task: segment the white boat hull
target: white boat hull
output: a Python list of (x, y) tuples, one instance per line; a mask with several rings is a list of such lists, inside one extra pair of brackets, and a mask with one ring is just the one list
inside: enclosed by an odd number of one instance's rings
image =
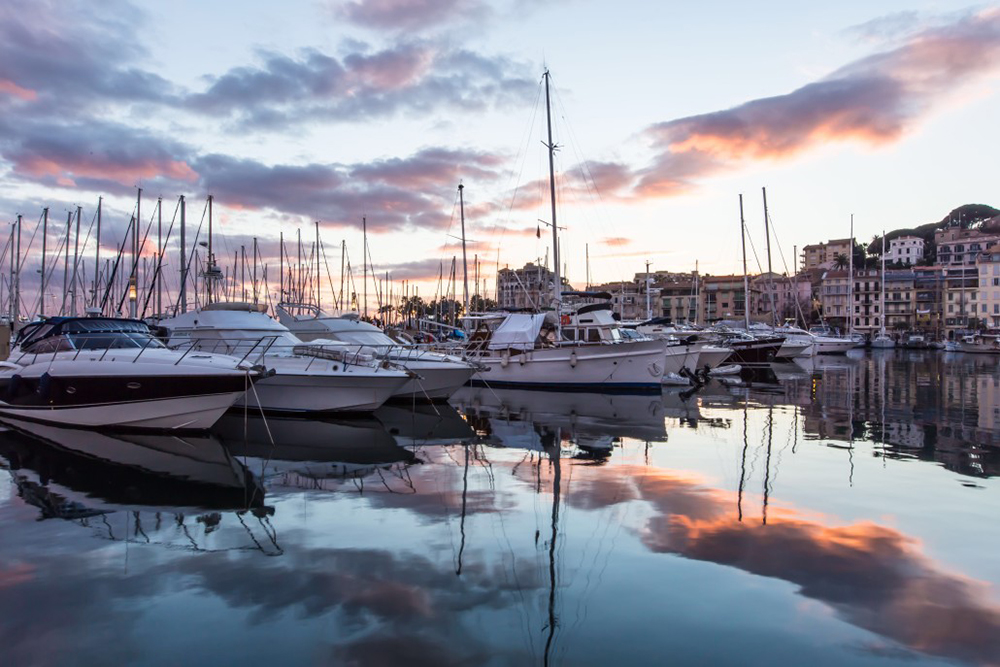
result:
[(855, 348), (857, 344), (854, 340), (822, 337), (817, 337), (814, 343), (815, 353), (824, 355), (841, 354), (845, 354), (850, 350)]
[(362, 375), (348, 372), (339, 374), (313, 374), (279, 373), (260, 381), (235, 404), (240, 407), (258, 408), (268, 411), (294, 413), (337, 412), (371, 412), (384, 403), (410, 379), (407, 375), (391, 372)]
[(570, 346), (531, 350), (524, 352), (493, 351), (475, 359), (487, 367), (488, 371), (475, 373), (473, 380), (487, 385), (574, 388), (659, 389), (664, 370), (666, 345), (664, 341), (642, 341), (629, 343)]
[(467, 364), (409, 361), (405, 364), (407, 369), (414, 373), (419, 377), (408, 380), (400, 389), (393, 393), (392, 398), (424, 400), (445, 400), (449, 398), (470, 380), (475, 372), (475, 368)]
[(19, 407), (0, 402), (0, 418), (24, 420), (56, 425), (86, 428), (117, 428), (159, 430), (207, 430), (242, 396), (243, 392), (172, 398), (128, 403), (116, 403), (87, 406), (45, 407)]

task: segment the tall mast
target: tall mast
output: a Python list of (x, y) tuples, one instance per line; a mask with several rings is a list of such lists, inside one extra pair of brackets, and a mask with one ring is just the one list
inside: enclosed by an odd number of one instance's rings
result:
[(746, 250), (745, 227), (742, 193), (739, 196), (740, 217), (741, 231), (742, 254), (743, 272), (744, 294), (744, 316), (746, 329), (748, 332), (750, 328), (749, 305), (750, 300), (747, 270)]
[(645, 282), (646, 300), (646, 320), (652, 319), (651, 310), (651, 297), (650, 290), (651, 282), (649, 272), (650, 263), (647, 259), (646, 264)]
[(180, 198), (180, 289), (180, 305), (182, 313), (187, 311), (187, 306), (186, 285), (188, 273), (186, 250), (186, 205), (185, 196), (181, 195)]
[(213, 195), (209, 194), (207, 199), (208, 207), (208, 256), (207, 263), (208, 269), (206, 272), (206, 291), (208, 304), (213, 303), (213, 285), (215, 273), (215, 262), (213, 248)]
[(76, 315), (77, 284), (79, 257), (79, 237), (82, 212), (82, 207), (78, 205), (76, 216), (76, 226), (74, 244), (74, 255), (71, 286), (71, 298), (70, 311), (71, 315)]
[(162, 305), (162, 282), (160, 274), (161, 270), (163, 248), (162, 231), (162, 196), (157, 199), (157, 214), (158, 218), (157, 237), (157, 261), (155, 267), (153, 279), (156, 281), (156, 314), (161, 317), (163, 312)]
[(766, 195), (766, 188), (762, 188), (764, 212), (768, 272), (767, 285), (771, 309), (772, 321), (773, 326), (777, 324), (777, 316), (775, 300), (775, 296), (773, 288), (773, 276), (771, 258), (770, 236), (769, 229), (769, 220)]
[(847, 307), (846, 307), (848, 318), (848, 332), (849, 338), (853, 333), (853, 299), (854, 285), (853, 266), (854, 244), (854, 234), (853, 230), (854, 216), (855, 215), (851, 214), (850, 225), (849, 271), (848, 282)]
[(556, 308), (561, 301), (561, 284), (558, 239), (558, 227), (556, 213), (556, 200), (554, 170), (554, 154), (557, 146), (553, 143), (549, 84), (550, 74), (547, 68), (543, 75), (545, 82), (546, 114), (548, 143), (547, 143), (549, 163), (549, 177), (553, 243), (554, 298), (556, 302)]
[(101, 231), (102, 215), (102, 203), (103, 197), (99, 197), (97, 210), (95, 256), (94, 277), (93, 290), (92, 307), (97, 307), (99, 286), (100, 266)]
[(285, 251), (283, 237), (283, 232), (279, 232), (279, 290), (278, 303), (285, 303), (284, 292), (284, 283), (285, 279), (284, 272), (284, 259)]
[(39, 314), (41, 317), (45, 317), (45, 299), (46, 277), (46, 265), (47, 231), (49, 208), (45, 207), (43, 210), (43, 228), (41, 262), (41, 278), (40, 291)]
[(129, 313), (130, 318), (135, 319), (137, 316), (137, 298), (138, 282), (139, 260), (140, 249), (139, 244), (139, 229), (141, 218), (141, 198), (142, 188), (138, 188), (135, 223), (132, 230), (132, 265), (128, 285)]
[(458, 187), (460, 202), (460, 213), (462, 240), (463, 262), (463, 276), (464, 280), (463, 303), (464, 313), (467, 315), (469, 311), (469, 289), (468, 276), (467, 255), (464, 212), (464, 185), (460, 183)]
[(342, 240), (341, 268), (340, 273), (340, 292), (338, 300), (338, 307), (341, 312), (345, 311), (344, 302), (344, 292), (345, 270), (346, 240)]
[(69, 291), (69, 278), (70, 272), (69, 249), (73, 226), (72, 223), (72, 211), (67, 213), (67, 229), (64, 250), (63, 295), (60, 308), (60, 315), (66, 315), (66, 301)]
[[(885, 300), (885, 232), (883, 229), (882, 240), (881, 267), (881, 274), (880, 317), (880, 333), (884, 336), (886, 332), (885, 321), (886, 323)], [(962, 280), (962, 292), (964, 295), (965, 285), (965, 271), (963, 267)], [(963, 318), (964, 316), (964, 305), (963, 307)]]
[(364, 317), (367, 317), (367, 258), (368, 260), (367, 251), (367, 242), (366, 221), (366, 217), (363, 216), (363, 264), (364, 286)]
[(296, 293), (295, 302), (301, 304), (303, 300), (302, 295), (303, 290), (302, 273), (302, 267), (303, 257), (301, 235), (301, 228), (297, 228), (297, 264), (296, 287)]
[(17, 220), (16, 267), (13, 276), (14, 276), (12, 328), (16, 326), (16, 322), (19, 317), (20, 312), (20, 283), (21, 261), (21, 239), (22, 217), (19, 213)]
[(320, 259), (320, 240), (319, 221), (315, 221), (316, 245), (316, 304), (317, 310), (321, 310), (321, 286)]
[(8, 294), (8, 313), (11, 329), (11, 333), (14, 333), (15, 323), (15, 318), (14, 314), (15, 310), (14, 291), (16, 247), (15, 242), (16, 237), (17, 221), (11, 227), (9, 247), (10, 249), (10, 278)]
[(589, 256), (589, 242), (585, 246), (586, 277), (586, 288), (589, 292), (591, 285), (590, 271)]
[(258, 282), (257, 278), (258, 258), (258, 241), (257, 237), (253, 237), (252, 279), (253, 283), (253, 300), (255, 304), (258, 303), (259, 298), (258, 293)]

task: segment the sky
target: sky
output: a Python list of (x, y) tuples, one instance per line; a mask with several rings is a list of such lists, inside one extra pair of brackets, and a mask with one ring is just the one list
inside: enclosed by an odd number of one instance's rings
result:
[[(848, 235), (852, 214), (858, 238), (938, 220), (962, 203), (1000, 204), (993, 147), (1000, 145), (1000, 5), (938, 2), (679, 3), (495, 0), (356, 0), (172, 2), (6, 0), (0, 10), (0, 221), (11, 223), (22, 213), (31, 242), (25, 267), (38, 265), (40, 210), (50, 207), (49, 264), (65, 236), (67, 212), (82, 206), (81, 270), (92, 272), (94, 211), (103, 196), (102, 257), (114, 256), (142, 186), (144, 225), (161, 196), (167, 226), (181, 194), (187, 198), (189, 239), (212, 193), (216, 249), (227, 271), (235, 251), (257, 238), (275, 292), (279, 236), (312, 238), (318, 220), (331, 275), (324, 298), (338, 289), (342, 240), (354, 267), (362, 263), (362, 218), (366, 219), (373, 270), (432, 299), (440, 267), (461, 260), (458, 184), (463, 183), (469, 264), (478, 256), (482, 281), (491, 292), (497, 265), (517, 267), (550, 253), (548, 175), (542, 71), (550, 69), (561, 254), (571, 283), (583, 285), (588, 251), (593, 283), (627, 279), (645, 268), (718, 274), (740, 271), (739, 197), (742, 193), (749, 238), (763, 260), (762, 188), (767, 187), (776, 271), (792, 269), (794, 247)], [(175, 230), (165, 254), (165, 285), (176, 293), (179, 254)]]

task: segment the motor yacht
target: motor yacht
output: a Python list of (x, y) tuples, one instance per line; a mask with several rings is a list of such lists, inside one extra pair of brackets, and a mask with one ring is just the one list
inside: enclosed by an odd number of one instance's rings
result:
[(575, 307), (565, 306), (561, 313), (508, 313), (494, 330), (484, 323), (472, 333), (466, 346), (467, 357), (487, 368), (489, 372), (476, 372), (472, 382), (491, 385), (542, 388), (620, 390), (659, 390), (665, 364), (666, 342), (661, 340), (630, 340), (622, 336), (618, 322), (613, 318), (609, 294), (601, 292), (564, 292), (562, 296), (592, 301)]
[(280, 305), (276, 308), (279, 322), (301, 341), (318, 343), (330, 341), (356, 346), (366, 353), (402, 366), (416, 375), (393, 394), (393, 398), (412, 399), (445, 400), (468, 382), (476, 369), (469, 363), (455, 356), (435, 352), (393, 339), (376, 326), (360, 320), (357, 316), (330, 317), (314, 307), (296, 306), (296, 309), (309, 308), (310, 316), (294, 316), (288, 308)]
[(267, 365), (275, 374), (257, 383), (254, 392), (236, 403), (240, 406), (258, 407), (267, 411), (294, 413), (349, 412), (369, 412), (375, 410), (413, 378), (413, 374), (363, 352), (359, 347), (330, 341), (322, 343), (303, 343), (284, 326), (267, 315), (261, 305), (243, 303), (217, 303), (158, 322), (171, 347), (236, 355)]
[(966, 335), (959, 339), (958, 344), (958, 351), (969, 353), (988, 354), (1000, 354), (1000, 339), (995, 336), (991, 336), (980, 334)]
[(6, 420), (22, 420), (74, 427), (124, 428), (142, 430), (207, 430), (250, 389), (263, 372), (246, 361), (223, 355), (172, 351), (151, 335), (148, 325), (138, 320), (97, 317), (56, 317), (27, 324), (18, 333), (8, 360), (0, 363), (0, 417)]

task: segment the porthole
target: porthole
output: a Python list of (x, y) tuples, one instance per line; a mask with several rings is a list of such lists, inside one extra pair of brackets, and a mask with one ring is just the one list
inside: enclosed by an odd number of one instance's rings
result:
[(67, 394), (75, 394), (76, 392), (76, 388), (72, 386), (68, 386), (65, 390)]
[(130, 382), (125, 386), (130, 389), (135, 390), (141, 388), (141, 384), (138, 382)]

